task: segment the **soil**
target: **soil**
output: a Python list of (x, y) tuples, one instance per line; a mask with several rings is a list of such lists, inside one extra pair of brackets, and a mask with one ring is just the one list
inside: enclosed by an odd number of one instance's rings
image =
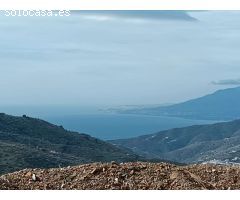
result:
[(4, 175), (0, 177), (0, 189), (3, 190), (7, 189), (16, 190), (71, 190), (75, 189), (80, 190), (133, 190), (195, 190), (218, 189), (222, 190), (231, 189), (240, 189), (240, 167), (232, 165), (199, 164), (185, 166), (181, 166), (165, 163), (151, 163), (143, 162), (121, 163), (112, 162), (110, 163), (95, 163), (63, 168), (45, 169), (26, 169), (16, 172)]

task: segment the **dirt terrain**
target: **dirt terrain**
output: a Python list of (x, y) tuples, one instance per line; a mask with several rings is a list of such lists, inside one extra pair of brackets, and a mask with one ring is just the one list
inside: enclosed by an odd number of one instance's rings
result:
[(135, 190), (142, 189), (160, 190), (185, 189), (240, 189), (240, 166), (235, 166), (208, 164), (191, 165), (187, 166), (181, 166), (165, 163), (148, 163), (143, 162), (121, 163), (112, 162), (110, 163), (95, 163), (63, 168), (47, 169), (26, 169), (16, 172), (4, 175), (0, 177), (0, 190), (9, 189), (34, 190), (38, 189), (51, 190), (69, 190), (76, 189), (83, 190), (88, 189), (93, 190), (98, 189), (102, 190), (107, 189)]

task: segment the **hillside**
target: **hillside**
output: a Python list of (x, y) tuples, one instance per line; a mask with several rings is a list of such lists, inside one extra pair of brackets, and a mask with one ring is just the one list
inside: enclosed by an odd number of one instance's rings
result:
[(213, 120), (232, 120), (240, 118), (240, 86), (235, 88), (231, 88), (217, 91), (212, 94), (207, 95), (202, 97), (190, 100), (185, 102), (172, 105), (168, 106), (155, 107), (151, 108), (135, 109), (119, 111), (122, 113), (135, 114), (144, 114), (155, 115), (175, 117), (188, 118), (192, 119)]
[(217, 160), (221, 162), (227, 162), (240, 163), (240, 120), (235, 120), (235, 121), (219, 123), (208, 125), (196, 125), (188, 127), (182, 128), (177, 128), (169, 130), (159, 132), (154, 134), (146, 135), (134, 138), (110, 141), (114, 144), (118, 146), (122, 146), (128, 148), (132, 150), (140, 155), (145, 156), (149, 158), (158, 158), (165, 159), (182, 163), (191, 163), (206, 162), (214, 160)]
[(128, 151), (120, 149), (110, 144), (85, 134), (81, 134), (65, 130), (63, 127), (54, 125), (39, 119), (36, 119), (25, 116), (19, 117), (12, 116), (1, 113), (0, 118), (0, 174), (11, 172), (25, 168), (46, 168), (62, 166), (75, 165), (83, 163), (98, 162), (109, 162), (113, 160), (121, 162), (126, 161), (134, 161), (140, 157)]
[(215, 165), (209, 164), (184, 166), (180, 166), (164, 163), (145, 163), (141, 162), (129, 163), (120, 163), (120, 164), (112, 162), (113, 163), (96, 163), (65, 168), (47, 169), (27, 169), (9, 174), (0, 177), (0, 189), (22, 189), (26, 190), (33, 189), (59, 190), (80, 189), (99, 189), (103, 190), (116, 189), (139, 189), (143, 190), (152, 189), (157, 190), (164, 189), (216, 189), (240, 189), (240, 181), (239, 177), (240, 171), (240, 167), (238, 166)]

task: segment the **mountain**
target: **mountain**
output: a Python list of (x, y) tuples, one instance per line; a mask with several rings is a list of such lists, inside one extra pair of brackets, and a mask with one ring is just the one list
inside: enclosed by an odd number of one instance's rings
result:
[(162, 20), (177, 20), (192, 21), (196, 21), (196, 19), (190, 16), (186, 11), (180, 10), (103, 10), (99, 11), (95, 10), (91, 11), (86, 11), (82, 10), (80, 11), (72, 11), (71, 13), (94, 16), (107, 16), (112, 17), (131, 18), (143, 19)]
[(235, 88), (231, 88), (217, 91), (212, 94), (207, 95), (202, 97), (190, 100), (185, 102), (172, 105), (168, 106), (164, 106), (151, 108), (135, 109), (120, 111), (121, 113), (136, 114), (143, 114), (156, 115), (173, 117), (177, 117), (193, 119), (212, 120), (232, 120), (240, 118), (240, 86)]
[(136, 161), (139, 157), (131, 152), (123, 149), (120, 149), (111, 144), (92, 137), (88, 135), (65, 130), (63, 127), (54, 125), (42, 120), (28, 117), (27, 116), (19, 117), (12, 116), (1, 113), (0, 118), (0, 174), (14, 171), (26, 168), (44, 168), (64, 166), (74, 165), (83, 163), (98, 162), (102, 161), (107, 162), (114, 160), (119, 162), (130, 161)]
[(240, 120), (234, 120), (236, 121), (218, 123), (209, 125), (196, 125), (183, 128), (177, 128), (169, 130), (163, 131), (153, 134), (141, 136), (134, 138), (109, 141), (113, 144), (118, 146), (128, 148), (132, 150), (136, 153), (143, 156), (150, 158), (166, 159), (169, 160), (182, 163), (189, 163), (212, 162), (240, 163)]

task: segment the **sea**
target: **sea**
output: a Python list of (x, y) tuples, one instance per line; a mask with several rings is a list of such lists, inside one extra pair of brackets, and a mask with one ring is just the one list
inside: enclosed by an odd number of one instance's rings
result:
[(213, 121), (203, 120), (194, 120), (186, 119), (171, 117), (155, 116), (143, 115), (138, 115), (120, 114), (113, 113), (109, 114), (88, 114), (78, 115), (56, 116), (46, 116), (44, 119), (55, 124), (61, 125), (66, 129), (79, 132), (88, 134), (94, 137), (105, 140), (121, 139), (135, 137), (147, 134), (150, 134), (169, 129), (182, 127), (199, 124), (207, 124), (214, 123)]

